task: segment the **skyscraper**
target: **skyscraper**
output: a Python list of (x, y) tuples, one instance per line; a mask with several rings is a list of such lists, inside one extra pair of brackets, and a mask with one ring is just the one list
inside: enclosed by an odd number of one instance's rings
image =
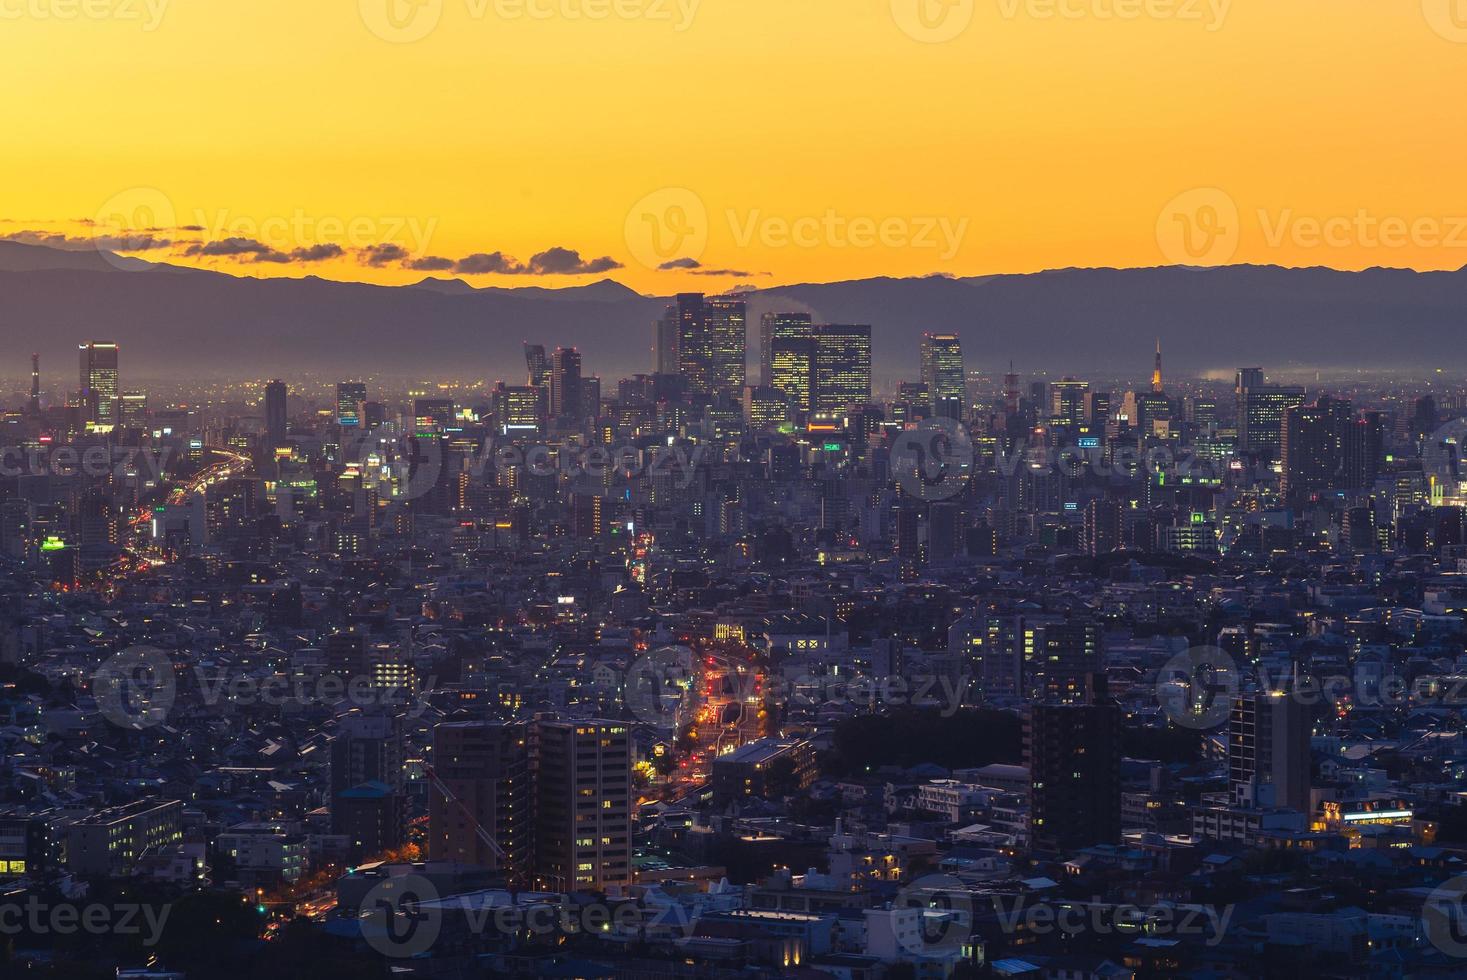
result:
[(1156, 342), (1154, 369), (1152, 379), (1152, 392), (1155, 394), (1163, 394), (1165, 390), (1163, 370), (1163, 365), (1161, 343), (1159, 337)]
[(531, 386), (542, 386), (547, 383), (549, 372), (549, 363), (544, 345), (525, 343), (524, 347), (528, 376), (527, 384)]
[(119, 368), (119, 349), (115, 343), (91, 342), (80, 346), (80, 371), (81, 397), (86, 421), (101, 426), (115, 426), (118, 422)]
[(37, 352), (32, 357), (32, 380), (29, 410), (31, 415), (39, 415), (41, 411), (40, 400), (40, 356)]
[(1310, 747), (1311, 727), (1305, 703), (1285, 690), (1242, 695), (1233, 699), (1229, 723), (1228, 757), (1230, 789), (1237, 805), (1269, 808), (1280, 807), (1311, 813)]
[[(514, 883), (527, 880), (533, 856), (532, 783), (529, 729), (526, 725), (473, 721), (441, 723), (433, 731), (432, 764), (437, 778), (429, 794), (428, 860), (459, 861), (501, 871)], [(484, 837), (495, 842), (504, 853), (502, 860)]]
[(679, 325), (678, 306), (669, 305), (663, 317), (655, 322), (654, 373), (665, 375), (674, 375), (679, 373)]
[(1280, 456), (1282, 461), (1281, 492), (1296, 501), (1308, 495), (1331, 491), (1360, 489), (1373, 484), (1383, 462), (1383, 432), (1379, 412), (1357, 417), (1350, 402), (1321, 396), (1315, 403), (1289, 408), (1282, 429)]
[(553, 419), (566, 419), (578, 421), (583, 417), (582, 397), (581, 356), (577, 348), (557, 348), (551, 358), (550, 373), (550, 414)]
[(264, 399), (267, 448), (272, 450), (285, 444), (288, 433), (288, 386), (281, 380), (273, 380), (266, 384)]
[(775, 342), (783, 340), (805, 340), (813, 338), (814, 328), (810, 314), (787, 312), (781, 312), (763, 314), (760, 332), (761, 384), (766, 387), (779, 387), (774, 381), (773, 359)]
[(1051, 425), (1074, 428), (1083, 425), (1091, 425), (1092, 421), (1086, 410), (1086, 397), (1089, 392), (1089, 382), (1066, 378), (1050, 385), (1051, 402), (1049, 416)]
[(1258, 368), (1239, 369), (1236, 382), (1238, 445), (1239, 450), (1270, 460), (1278, 459), (1282, 440), (1282, 428), (1286, 411), (1305, 403), (1304, 388), (1265, 385), (1264, 372)]
[(820, 325), (816, 331), (816, 345), (813, 370), (813, 395), (814, 411), (821, 413), (838, 413), (853, 405), (870, 401), (872, 385), (871, 330), (870, 325)]
[(709, 394), (712, 389), (712, 360), (711, 343), (706, 326), (703, 294), (679, 294), (676, 300), (678, 371), (685, 379), (689, 394), (696, 396)]
[(964, 405), (966, 390), (966, 379), (960, 338), (953, 334), (924, 333), (921, 344), (921, 362), (922, 380), (929, 392), (934, 416), (961, 420), (964, 416)]
[(1032, 705), (1025, 727), (1025, 746), (1031, 781), (1030, 841), (1033, 851), (1043, 854), (1056, 854), (1097, 844), (1119, 842), (1121, 835), (1121, 781), (1120, 777), (1122, 710), (1109, 696), (1104, 674), (1091, 674), (1085, 704), (1044, 703)]
[(816, 342), (813, 338), (777, 337), (771, 341), (769, 387), (779, 391), (788, 398), (797, 411), (808, 412), (813, 411), (813, 368)]
[(711, 382), (714, 391), (741, 394), (746, 383), (747, 367), (747, 342), (746, 303), (741, 297), (711, 297), (704, 301), (704, 314), (710, 354)]
[(565, 890), (601, 890), (631, 883), (631, 736), (625, 723), (609, 721), (537, 719), (531, 728), (536, 788), (535, 876), (542, 886)]
[(342, 382), (337, 384), (337, 421), (342, 427), (357, 428), (363, 425), (364, 406), (367, 400), (367, 385), (361, 382)]

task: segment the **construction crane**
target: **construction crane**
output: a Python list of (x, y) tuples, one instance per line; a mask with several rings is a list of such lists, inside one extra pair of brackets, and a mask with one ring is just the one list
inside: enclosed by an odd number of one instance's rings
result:
[(508, 856), (506, 852), (474, 815), (439, 776), (431, 765), (425, 765), (424, 769), (431, 782), (449, 804), (455, 806), (474, 828), (476, 836), (485, 844), (503, 865), (508, 864)]

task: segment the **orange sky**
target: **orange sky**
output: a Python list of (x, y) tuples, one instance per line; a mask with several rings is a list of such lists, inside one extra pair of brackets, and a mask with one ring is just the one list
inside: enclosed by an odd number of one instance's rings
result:
[(96, 233), (74, 219), (100, 220), (105, 230), (164, 228), (141, 256), (253, 275), (310, 275), (394, 283), (461, 271), (475, 285), (566, 285), (610, 275), (646, 293), (884, 275), (981, 274), (1081, 265), (1254, 262), (1358, 268), (1376, 265), (1455, 269), (1467, 265), (1467, 0), (301, 0), (0, 0), (0, 121), (9, 149), (0, 159), (0, 236), (39, 231), (84, 238)]

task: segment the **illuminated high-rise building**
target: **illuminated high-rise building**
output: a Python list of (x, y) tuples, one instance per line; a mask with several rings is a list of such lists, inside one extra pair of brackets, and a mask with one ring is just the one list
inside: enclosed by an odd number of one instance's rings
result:
[(760, 342), (761, 372), (761, 384), (766, 387), (780, 387), (773, 382), (774, 377), (773, 360), (775, 343), (782, 340), (807, 340), (813, 338), (814, 326), (810, 314), (788, 312), (782, 313), (765, 313), (761, 319)]
[(704, 314), (710, 354), (711, 385), (714, 391), (741, 394), (746, 382), (747, 368), (747, 343), (746, 302), (740, 297), (713, 297), (704, 300)]
[(613, 721), (537, 719), (532, 727), (532, 754), (535, 776), (535, 876), (541, 886), (567, 891), (600, 891), (629, 885), (632, 880), (631, 857), (631, 735), (626, 723)]
[(813, 370), (813, 402), (816, 413), (838, 413), (853, 405), (870, 401), (872, 385), (871, 327), (867, 325), (822, 325), (817, 328)]
[(32, 354), (32, 381), (29, 408), (30, 414), (39, 415), (41, 411), (40, 400), (40, 354)]
[(533, 386), (506, 386), (500, 383), (493, 392), (492, 401), (493, 412), (500, 434), (512, 436), (537, 434), (542, 430), (544, 407), (543, 389)]
[(363, 423), (364, 406), (367, 400), (367, 385), (361, 382), (342, 382), (337, 384), (337, 421), (342, 427), (359, 428)]
[(678, 371), (684, 378), (690, 395), (708, 395), (712, 389), (712, 356), (710, 339), (707, 331), (704, 307), (704, 296), (700, 294), (679, 294), (676, 299)]
[(771, 343), (769, 387), (784, 394), (797, 411), (808, 412), (813, 411), (813, 370), (816, 341), (812, 338), (791, 338), (775, 338)]
[(146, 392), (128, 391), (121, 394), (118, 404), (118, 423), (121, 427), (129, 429), (140, 429), (146, 426), (148, 415), (148, 398)]
[(966, 385), (961, 340), (957, 335), (924, 333), (921, 343), (921, 360), (922, 382), (926, 385), (934, 416), (959, 420), (963, 419)]
[(81, 398), (86, 420), (99, 426), (115, 426), (118, 422), (119, 376), (119, 350), (117, 344), (92, 342), (80, 346), (80, 370)]
[(1051, 424), (1056, 426), (1075, 427), (1092, 424), (1086, 409), (1086, 397), (1089, 392), (1089, 382), (1066, 378), (1050, 385), (1050, 396), (1051, 400), (1049, 418)]
[(284, 381), (274, 380), (265, 385), (264, 406), (268, 448), (273, 449), (285, 444), (288, 434), (288, 387)]
[(1154, 369), (1152, 379), (1152, 392), (1155, 394), (1163, 394), (1165, 389), (1164, 381), (1162, 352), (1160, 339), (1158, 338), (1156, 344)]
[(581, 356), (577, 348), (557, 348), (551, 358), (550, 375), (550, 414), (552, 419), (567, 419), (579, 421), (584, 414), (582, 402), (583, 390), (581, 370), (582, 366)]
[(1239, 449), (1272, 461), (1280, 458), (1284, 420), (1289, 410), (1304, 405), (1307, 393), (1300, 387), (1264, 386), (1246, 389), (1241, 400), (1242, 413), (1238, 419)]

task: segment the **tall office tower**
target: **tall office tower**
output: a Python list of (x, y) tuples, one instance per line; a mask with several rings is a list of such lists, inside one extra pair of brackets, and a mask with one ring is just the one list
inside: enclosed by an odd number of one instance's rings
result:
[(32, 381), (29, 408), (30, 414), (39, 416), (41, 412), (40, 395), (40, 384), (41, 380), (40, 369), (40, 356), (37, 352), (32, 354)]
[(1089, 392), (1084, 399), (1084, 417), (1095, 432), (1104, 432), (1110, 420), (1111, 410), (1111, 394), (1107, 392)]
[(920, 348), (922, 381), (927, 387), (934, 416), (959, 420), (963, 419), (966, 386), (961, 339), (953, 334), (924, 333)]
[(557, 348), (551, 358), (550, 379), (550, 415), (552, 419), (567, 419), (579, 421), (583, 415), (582, 397), (581, 356), (576, 348)]
[(1072, 428), (1084, 425), (1090, 425), (1092, 421), (1086, 409), (1086, 404), (1090, 383), (1067, 377), (1050, 385), (1051, 402), (1049, 415), (1051, 424)]
[(765, 313), (761, 319), (760, 339), (761, 383), (764, 387), (779, 387), (774, 381), (773, 357), (775, 342), (782, 340), (808, 340), (814, 337), (814, 326), (810, 314), (788, 312)]
[(1307, 814), (1311, 812), (1310, 746), (1311, 724), (1305, 703), (1287, 690), (1239, 695), (1233, 699), (1230, 716), (1228, 749), (1229, 783), (1235, 803), (1243, 806), (1295, 809)]
[(798, 412), (813, 412), (813, 375), (816, 341), (812, 338), (774, 338), (771, 342), (770, 388), (777, 390), (787, 397)]
[(679, 325), (678, 306), (669, 304), (663, 316), (654, 323), (655, 338), (654, 351), (654, 374), (674, 375), (679, 373)]
[(1305, 403), (1304, 388), (1266, 385), (1262, 368), (1245, 368), (1238, 371), (1235, 386), (1237, 405), (1238, 449), (1268, 459), (1279, 459), (1284, 417), (1287, 410)]
[[(434, 728), (431, 759), (436, 779), (430, 789), (428, 805), (429, 824), (427, 858), (433, 861), (458, 861), (503, 872), (513, 884), (528, 882), (533, 856), (532, 796), (533, 788), (528, 725), (471, 721), (441, 723)], [(503, 851), (503, 859), (497, 855), (485, 835)]]
[(599, 418), (601, 413), (602, 391), (601, 377), (596, 376), (582, 378), (582, 388), (581, 403), (583, 412), (588, 416)]
[(1152, 379), (1152, 391), (1155, 395), (1164, 393), (1165, 388), (1164, 384), (1163, 365), (1161, 342), (1158, 337), (1156, 344), (1154, 369)]
[(545, 346), (540, 344), (533, 344), (525, 343), (524, 348), (528, 374), (527, 384), (531, 386), (544, 386), (547, 382), (549, 376), (550, 368)]
[(631, 884), (631, 737), (626, 723), (610, 721), (537, 719), (532, 725), (532, 756), (535, 773), (536, 802), (534, 875), (540, 886), (568, 891), (623, 888)]
[(544, 423), (544, 401), (542, 397), (543, 388), (532, 386), (506, 386), (501, 382), (496, 387), (491, 396), (493, 414), (500, 434), (509, 436), (530, 435), (540, 432)]
[(341, 718), (337, 733), (331, 743), (331, 768), (330, 777), (332, 833), (348, 835), (354, 854), (368, 854), (402, 844), (405, 830), (405, 782), (402, 723), (400, 718), (389, 714), (366, 714), (354, 712)]
[(735, 296), (707, 298), (704, 303), (704, 314), (710, 352), (711, 383), (714, 391), (740, 394), (746, 385), (747, 367), (747, 339), (746, 304), (743, 298)]
[(1283, 463), (1280, 490), (1285, 497), (1297, 500), (1311, 494), (1328, 491), (1342, 486), (1345, 467), (1346, 447), (1353, 411), (1350, 403), (1322, 396), (1315, 403), (1291, 408), (1286, 412), (1282, 432), (1280, 456)]
[(272, 380), (265, 386), (264, 401), (267, 447), (272, 450), (285, 444), (288, 434), (288, 386), (281, 380)]
[(1109, 697), (1104, 674), (1090, 675), (1085, 704), (1033, 704), (1025, 725), (1025, 746), (1031, 781), (1030, 843), (1034, 853), (1058, 854), (1097, 844), (1118, 843), (1121, 836), (1121, 781), (1120, 777), (1122, 708)]
[(812, 383), (814, 410), (818, 413), (838, 413), (852, 405), (865, 403), (871, 399), (872, 373), (871, 328), (867, 325), (821, 325), (817, 327)]
[(337, 423), (343, 427), (358, 428), (363, 426), (365, 405), (367, 399), (367, 385), (361, 382), (342, 382), (337, 385)]
[(1123, 507), (1120, 501), (1109, 499), (1098, 498), (1090, 501), (1086, 511), (1084, 528), (1086, 553), (1093, 557), (1103, 556), (1117, 550), (1122, 544)]
[(689, 395), (705, 396), (712, 391), (713, 376), (711, 339), (707, 329), (703, 294), (679, 294), (676, 298), (678, 373), (684, 377)]
[(114, 426), (118, 421), (119, 371), (119, 350), (116, 343), (91, 343), (80, 345), (80, 378), (82, 402), (86, 421), (102, 426)]
[(128, 391), (123, 391), (118, 401), (118, 424), (125, 429), (140, 429), (146, 426), (148, 418), (148, 398), (146, 392)]

